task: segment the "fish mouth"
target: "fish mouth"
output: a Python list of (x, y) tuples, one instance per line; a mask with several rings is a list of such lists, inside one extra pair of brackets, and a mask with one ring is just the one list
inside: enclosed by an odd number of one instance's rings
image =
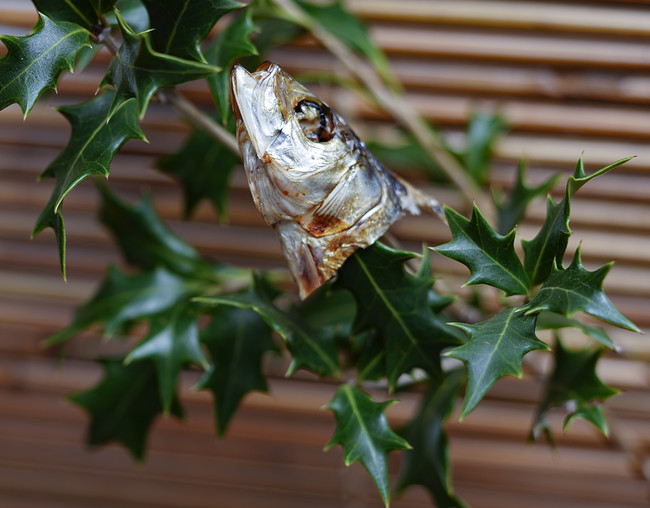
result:
[(290, 118), (290, 105), (284, 103), (283, 98), (288, 96), (283, 71), (278, 65), (270, 62), (264, 62), (255, 72), (250, 73), (240, 65), (234, 65), (231, 76), (231, 95), (234, 114), (238, 125), (243, 124), (258, 158), (263, 159), (269, 146), (280, 134)]

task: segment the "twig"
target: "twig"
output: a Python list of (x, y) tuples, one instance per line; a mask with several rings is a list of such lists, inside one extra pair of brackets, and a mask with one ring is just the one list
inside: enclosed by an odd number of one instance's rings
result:
[(462, 168), (438, 142), (426, 122), (406, 100), (404, 96), (391, 91), (383, 82), (375, 70), (362, 59), (356, 55), (337, 38), (321, 27), (319, 23), (304, 11), (291, 0), (275, 0), (276, 4), (280, 7), (298, 23), (307, 29), (333, 54), (340, 60), (347, 69), (369, 89), (379, 104), (412, 133), (419, 143), (440, 166), (443, 171), (455, 185), (468, 203), (476, 201), (479, 207), (485, 215), (492, 216), (492, 202), (485, 193), (474, 181), (470, 179)]
[(168, 102), (184, 115), (195, 125), (201, 128), (207, 133), (222, 144), (237, 156), (240, 155), (237, 139), (228, 131), (199, 109), (191, 102), (179, 95), (176, 89), (171, 88), (157, 91), (157, 96), (164, 102)]

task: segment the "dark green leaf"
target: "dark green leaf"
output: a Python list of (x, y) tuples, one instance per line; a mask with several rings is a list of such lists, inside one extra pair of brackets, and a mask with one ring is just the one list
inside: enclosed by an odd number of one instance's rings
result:
[(561, 202), (556, 204), (549, 195), (547, 202), (547, 213), (545, 221), (538, 234), (530, 241), (522, 240), (524, 252), (524, 266), (532, 285), (543, 283), (551, 272), (555, 260), (561, 265), (571, 231), (569, 226), (570, 208), (570, 201), (575, 192), (591, 179), (604, 174), (623, 164), (631, 159), (631, 157), (622, 159), (600, 169), (589, 176), (585, 175), (582, 157), (580, 157), (573, 175), (567, 181), (565, 196)]
[(505, 234), (512, 230), (524, 216), (527, 208), (530, 203), (537, 198), (548, 193), (555, 184), (560, 175), (559, 173), (551, 177), (537, 186), (532, 187), (525, 184), (525, 175), (527, 167), (526, 161), (523, 158), (519, 163), (515, 185), (508, 195), (507, 199), (503, 199), (496, 203), (498, 219), (498, 233)]
[(271, 330), (257, 313), (250, 309), (225, 306), (218, 306), (210, 311), (212, 320), (209, 326), (201, 332), (201, 340), (210, 353), (211, 365), (199, 381), (195, 388), (209, 390), (213, 393), (216, 428), (219, 435), (223, 435), (226, 431), (229, 423), (244, 396), (251, 391), (268, 392), (267, 384), (262, 371), (262, 358), (267, 351), (275, 351), (276, 347), (271, 336)]
[(460, 370), (455, 370), (446, 375), (442, 384), (432, 383), (427, 393), (422, 399), (418, 412), (401, 433), (413, 447), (404, 452), (402, 469), (397, 491), (402, 491), (407, 487), (413, 485), (422, 485), (429, 491), (435, 506), (449, 508), (465, 508), (465, 504), (453, 494), (448, 447), (448, 440), (444, 425), (454, 407), (458, 392), (465, 380), (464, 373)]
[(90, 46), (88, 32), (79, 26), (65, 21), (55, 21), (42, 14), (31, 35), (23, 37), (17, 37), (6, 35), (0, 35), (0, 39), (7, 48), (7, 54), (0, 59), (0, 110), (17, 102), (26, 117), (29, 112), (45, 89), (55, 89), (59, 75), (65, 70), (73, 72), (75, 57), (83, 47)]
[(115, 0), (31, 0), (38, 11), (57, 21), (65, 21), (77, 24), (92, 32), (97, 26), (101, 25), (100, 16), (112, 9), (115, 4)]
[(102, 198), (100, 210), (100, 219), (112, 232), (126, 260), (141, 269), (149, 270), (161, 265), (168, 270), (185, 276), (202, 277), (208, 280), (216, 280), (220, 267), (207, 262), (190, 246), (173, 233), (169, 229), (159, 218), (149, 198), (145, 197), (134, 206), (123, 201), (106, 186), (100, 186)]
[(506, 129), (506, 122), (502, 116), (484, 112), (473, 112), (469, 120), (464, 148), (459, 151), (449, 147), (468, 174), (478, 185), (485, 185), (488, 181), (490, 167), (494, 146), (498, 138), (502, 136)]
[(153, 30), (150, 35), (152, 47), (155, 51), (185, 59), (205, 62), (200, 47), (202, 42), (215, 24), (223, 15), (235, 9), (242, 8), (244, 4), (230, 0), (142, 0), (149, 14), (150, 25)]
[[(155, 368), (152, 362), (139, 362), (124, 366), (122, 359), (104, 359), (100, 360), (104, 370), (104, 378), (94, 387), (86, 391), (71, 396), (70, 400), (87, 411), (91, 419), (85, 442), (92, 446), (102, 445), (112, 441), (118, 441), (126, 447), (135, 459), (140, 460), (144, 458), (147, 434), (156, 417), (162, 413), (162, 406), (158, 395), (159, 389)], [(178, 398), (174, 398), (169, 412), (178, 418), (184, 417)]]
[(62, 152), (42, 173), (41, 178), (55, 177), (55, 185), (51, 197), (37, 221), (32, 236), (37, 234), (47, 227), (51, 227), (55, 230), (59, 251), (62, 271), (65, 279), (65, 230), (61, 210), (62, 201), (68, 192), (88, 176), (97, 175), (108, 177), (110, 169), (110, 163), (121, 146), (129, 139), (146, 139), (135, 119), (135, 101), (128, 101), (114, 113), (112, 120), (108, 122), (108, 111), (113, 99), (113, 92), (107, 92), (81, 105), (60, 107), (59, 111), (70, 122), (72, 129), (70, 140)]
[(273, 304), (273, 300), (278, 294), (268, 281), (259, 275), (254, 275), (254, 286), (245, 293), (223, 296), (195, 298), (196, 301), (210, 305), (223, 304), (243, 308), (249, 308), (255, 310), (269, 326), (283, 337), (292, 355), (292, 362), (289, 368), (288, 375), (301, 368), (312, 371), (318, 375), (340, 377), (340, 372), (335, 337), (326, 330), (316, 328), (304, 322), (295, 315), (291, 315), (279, 309)]
[(418, 273), (414, 276), (407, 273), (404, 268), (404, 262), (417, 256), (413, 253), (391, 249), (378, 242), (371, 247), (358, 250), (350, 257), (339, 271), (339, 283), (353, 294), (357, 303), (357, 314), (354, 327), (355, 334), (373, 328), (382, 342), (385, 353), (385, 365), (389, 386), (393, 389), (399, 376), (416, 367), (421, 367), (434, 377), (441, 377), (440, 353), (443, 348), (460, 343), (453, 331), (432, 311), (429, 300), (434, 280), (431, 276), (428, 253), (425, 249)]
[(118, 52), (109, 65), (108, 70), (100, 86), (111, 84), (115, 89), (115, 96), (109, 112), (111, 116), (123, 102), (131, 98), (136, 98), (138, 116), (143, 117), (150, 99), (153, 94), (161, 88), (172, 87), (185, 82), (203, 78), (219, 70), (219, 69), (205, 63), (187, 60), (153, 51), (148, 33), (134, 33), (121, 16), (117, 13), (117, 18), (123, 38), (123, 42)]
[(545, 395), (539, 406), (535, 422), (531, 434), (531, 439), (536, 439), (543, 433), (550, 437), (550, 431), (545, 417), (548, 411), (552, 408), (563, 406), (568, 412), (564, 427), (565, 431), (576, 418), (582, 418), (590, 422), (604, 434), (608, 434), (607, 425), (600, 406), (592, 402), (596, 400), (603, 401), (619, 392), (603, 384), (596, 374), (596, 365), (602, 353), (602, 348), (594, 351), (587, 348), (577, 351), (568, 351), (558, 339), (554, 354), (555, 362), (554, 370), (547, 380)]
[[(366, 57), (380, 74), (384, 81), (394, 87), (400, 86), (393, 76), (387, 58), (372, 39), (362, 21), (347, 10), (342, 0), (335, 0), (328, 4), (308, 2), (303, 0), (295, 1), (312, 19), (315, 23), (321, 26), (350, 48)], [(311, 29), (310, 25), (304, 28)]]
[(484, 321), (474, 324), (452, 323), (467, 332), (470, 339), (467, 343), (451, 351), (447, 354), (464, 362), (468, 372), (468, 385), (461, 413), (461, 419), (472, 411), (495, 381), (506, 375), (521, 377), (522, 373), (521, 364), (524, 355), (533, 350), (549, 350), (548, 346), (535, 336), (536, 315), (527, 315), (515, 308), (509, 308)]
[(52, 344), (67, 340), (91, 325), (100, 322), (104, 324), (104, 333), (109, 336), (121, 330), (133, 321), (156, 315), (169, 310), (179, 303), (185, 303), (197, 290), (196, 284), (180, 277), (162, 268), (127, 276), (111, 266), (106, 278), (97, 292), (87, 303), (77, 309), (74, 321), (70, 326), (50, 337), (47, 342)]
[(514, 249), (515, 229), (503, 237), (491, 228), (475, 205), (470, 221), (450, 208), (445, 208), (446, 216), (454, 239), (450, 242), (433, 249), (439, 253), (464, 264), (470, 269), (470, 275), (465, 284), (470, 285), (482, 283), (490, 285), (505, 291), (507, 295), (520, 294), (526, 294), (529, 290), (529, 282), (525, 271)]
[(194, 129), (190, 137), (179, 151), (162, 159), (157, 162), (157, 167), (179, 181), (183, 189), (185, 200), (185, 216), (189, 217), (199, 202), (205, 198), (210, 200), (220, 216), (226, 216), (230, 176), (235, 168), (241, 165), (241, 158), (235, 155), (212, 137), (203, 131)]
[[(147, 10), (140, 0), (118, 0), (115, 5), (116, 10), (132, 30), (137, 33), (146, 31), (150, 29), (149, 16)], [(106, 18), (111, 27), (118, 27), (118, 22), (115, 13), (107, 13)]]
[(215, 105), (224, 125), (228, 123), (230, 116), (230, 68), (234, 61), (243, 57), (258, 54), (256, 47), (250, 42), (249, 38), (258, 29), (251, 19), (252, 9), (248, 8), (233, 21), (218, 35), (205, 52), (205, 57), (209, 63), (221, 68), (221, 71), (208, 77), (208, 83), (214, 99)]
[(186, 364), (193, 363), (207, 368), (207, 363), (200, 348), (197, 315), (187, 305), (179, 304), (168, 311), (153, 317), (151, 321), (150, 329), (144, 340), (130, 352), (125, 361), (127, 365), (131, 363), (145, 360), (154, 362), (158, 378), (159, 395), (164, 411), (169, 412), (175, 399), (180, 372)]
[(556, 330), (569, 327), (580, 329), (586, 335), (594, 339), (603, 345), (610, 349), (616, 349), (616, 347), (607, 333), (600, 327), (587, 325), (576, 319), (570, 318), (553, 312), (545, 311), (541, 311), (538, 317), (537, 324), (537, 330)]
[(551, 274), (534, 298), (522, 308), (528, 314), (534, 314), (546, 310), (570, 317), (580, 311), (622, 328), (637, 332), (641, 331), (635, 325), (618, 311), (604, 293), (602, 286), (605, 277), (614, 263), (609, 263), (592, 272), (586, 270), (581, 263), (581, 250), (579, 245), (576, 251), (574, 258), (570, 266), (565, 269), (554, 266)]
[(364, 392), (355, 387), (348, 385), (343, 385), (337, 391), (333, 399), (326, 407), (334, 412), (337, 424), (335, 433), (325, 449), (329, 449), (337, 444), (342, 444), (344, 451), (344, 460), (347, 467), (358, 460), (365, 467), (375, 483), (386, 506), (388, 506), (390, 497), (388, 480), (387, 455), (389, 451), (410, 448), (409, 443), (393, 432), (390, 428), (385, 415), (385, 409), (395, 401), (390, 401), (379, 403), (375, 402)]

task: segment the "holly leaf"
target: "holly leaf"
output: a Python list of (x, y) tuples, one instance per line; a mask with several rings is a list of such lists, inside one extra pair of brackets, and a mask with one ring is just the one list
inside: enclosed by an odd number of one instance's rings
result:
[(456, 158), (471, 178), (478, 184), (482, 186), (487, 184), (492, 156), (496, 142), (505, 132), (507, 125), (504, 117), (490, 113), (475, 111), (470, 116), (463, 148), (459, 150), (445, 142), (446, 147)]
[(223, 304), (241, 308), (249, 308), (257, 312), (272, 329), (281, 335), (286, 342), (292, 356), (292, 361), (287, 373), (289, 375), (301, 368), (311, 371), (321, 376), (328, 376), (340, 377), (340, 372), (335, 337), (326, 330), (318, 329), (303, 321), (296, 314), (289, 314), (274, 306), (273, 301), (278, 295), (277, 291), (262, 275), (254, 274), (253, 285), (247, 292), (224, 296), (199, 297), (194, 300), (209, 305)]
[(548, 193), (553, 187), (560, 176), (559, 172), (537, 186), (528, 186), (525, 181), (525, 176), (527, 169), (527, 162), (522, 158), (519, 163), (515, 185), (510, 192), (506, 199), (496, 199), (497, 217), (498, 229), (499, 233), (505, 234), (513, 229), (524, 216), (528, 205), (534, 200), (543, 195)]
[(223, 69), (219, 72), (211, 75), (207, 79), (217, 110), (225, 126), (231, 116), (230, 103), (230, 68), (234, 61), (240, 58), (258, 54), (257, 49), (248, 38), (259, 29), (252, 21), (252, 8), (247, 8), (219, 34), (205, 51), (205, 56), (208, 62)]
[(125, 259), (134, 266), (144, 270), (150, 270), (158, 266), (181, 275), (212, 281), (218, 280), (225, 267), (205, 261), (195, 249), (175, 235), (161, 220), (157, 214), (149, 197), (145, 196), (137, 204), (132, 205), (122, 200), (105, 185), (101, 185), (100, 189), (102, 198), (99, 215), (101, 221), (112, 232)]
[(151, 26), (153, 30), (150, 34), (151, 46), (155, 51), (185, 59), (205, 62), (199, 46), (219, 19), (225, 14), (233, 10), (244, 7), (244, 4), (228, 0), (179, 0), (162, 2), (158, 0), (141, 0), (148, 11)]
[(387, 453), (391, 451), (410, 448), (409, 443), (391, 430), (385, 415), (385, 409), (395, 401), (390, 401), (379, 403), (373, 401), (366, 393), (355, 387), (348, 385), (343, 385), (337, 391), (333, 399), (326, 407), (334, 412), (336, 423), (336, 430), (330, 442), (326, 445), (325, 451), (338, 444), (342, 445), (344, 452), (344, 460), (346, 467), (358, 460), (364, 466), (375, 483), (386, 506), (388, 506), (390, 500), (387, 465)]
[(373, 328), (383, 345), (386, 373), (391, 391), (400, 375), (420, 366), (434, 377), (441, 378), (440, 353), (444, 348), (460, 343), (452, 330), (432, 310), (429, 299), (434, 280), (431, 276), (428, 251), (424, 251), (418, 272), (414, 277), (404, 270), (404, 262), (417, 256), (413, 253), (392, 249), (376, 242), (372, 247), (357, 250), (345, 263), (339, 271), (337, 282), (354, 294), (357, 305), (357, 313), (354, 325), (354, 334)]
[(533, 350), (549, 350), (549, 347), (535, 336), (536, 315), (526, 315), (515, 307), (504, 310), (487, 320), (475, 324), (451, 323), (466, 332), (470, 340), (465, 344), (450, 351), (447, 355), (462, 361), (466, 366), (468, 374), (468, 385), (463, 404), (460, 417), (463, 418), (473, 410), (491, 386), (500, 378), (506, 375), (521, 377), (522, 373), (521, 363), (524, 355)]
[(446, 207), (445, 212), (453, 238), (452, 242), (433, 248), (436, 252), (455, 260), (467, 266), (470, 270), (470, 275), (464, 285), (487, 284), (505, 291), (506, 295), (527, 294), (529, 287), (528, 277), (514, 249), (515, 229), (507, 235), (503, 236), (494, 231), (483, 217), (475, 205), (470, 221), (450, 208)]
[(630, 160), (632, 157), (624, 158), (604, 167), (588, 176), (585, 174), (583, 160), (581, 155), (574, 172), (567, 182), (564, 199), (559, 203), (555, 203), (551, 197), (547, 197), (547, 212), (545, 222), (536, 236), (531, 241), (521, 240), (524, 252), (524, 267), (532, 285), (536, 285), (544, 282), (551, 272), (555, 260), (561, 264), (571, 233), (569, 225), (571, 197), (586, 183), (590, 180), (608, 172)]
[(120, 14), (116, 13), (118, 24), (122, 33), (123, 41), (116, 55), (110, 63), (106, 74), (99, 87), (109, 84), (115, 88), (115, 95), (109, 111), (109, 116), (113, 115), (122, 103), (131, 98), (136, 98), (138, 117), (143, 118), (150, 99), (155, 92), (162, 88), (172, 87), (185, 82), (203, 78), (219, 70), (218, 68), (205, 63), (186, 60), (154, 51), (151, 45), (148, 32), (136, 33), (130, 28)]
[(179, 276), (160, 267), (153, 270), (132, 275), (124, 274), (114, 267), (110, 267), (103, 283), (93, 297), (86, 303), (77, 309), (73, 323), (69, 326), (48, 338), (47, 343), (51, 345), (65, 341), (95, 323), (103, 323), (104, 334), (110, 336), (122, 330), (134, 321), (157, 315), (185, 302), (200, 290), (198, 283)]
[(199, 129), (193, 129), (192, 133), (180, 150), (158, 161), (157, 166), (160, 170), (178, 180), (183, 190), (185, 201), (185, 216), (189, 217), (202, 199), (208, 199), (222, 218), (227, 214), (227, 204), (230, 178), (235, 168), (241, 164), (241, 158), (235, 155), (222, 144), (215, 141), (210, 135)]
[(176, 305), (169, 311), (152, 317), (149, 333), (128, 355), (125, 360), (125, 364), (147, 360), (152, 361), (155, 366), (158, 379), (159, 395), (164, 412), (169, 413), (175, 400), (179, 375), (184, 366), (191, 363), (200, 365), (207, 369), (208, 365), (200, 347), (197, 316), (188, 305)]
[(591, 423), (605, 435), (608, 435), (608, 428), (601, 407), (593, 401), (603, 401), (620, 392), (602, 383), (597, 375), (596, 370), (597, 363), (604, 349), (592, 350), (588, 348), (577, 351), (567, 350), (558, 339), (554, 356), (555, 361), (554, 370), (547, 380), (545, 394), (539, 406), (533, 427), (530, 435), (530, 439), (536, 439), (543, 433), (550, 437), (550, 431), (545, 416), (553, 408), (564, 406), (567, 411), (564, 427), (565, 432), (575, 419), (581, 418)]
[(63, 199), (76, 185), (91, 175), (101, 175), (108, 178), (110, 170), (110, 163), (121, 146), (129, 139), (147, 139), (135, 120), (135, 101), (127, 101), (114, 114), (111, 122), (107, 122), (109, 108), (113, 99), (112, 92), (107, 92), (81, 105), (60, 107), (58, 111), (70, 122), (72, 130), (69, 142), (61, 153), (42, 173), (41, 178), (52, 177), (56, 179), (51, 197), (37, 221), (33, 230), (32, 237), (48, 227), (52, 227), (56, 235), (62, 272), (65, 280), (66, 275), (65, 264), (65, 229), (61, 209)]
[(70, 22), (80, 26), (91, 32), (97, 27), (101, 25), (101, 15), (111, 10), (117, 1), (113, 0), (77, 0), (73, 1), (67, 0), (31, 0), (37, 10), (54, 20)]
[(592, 272), (585, 269), (581, 261), (581, 249), (579, 245), (569, 268), (558, 268), (556, 261), (551, 273), (546, 281), (532, 300), (522, 307), (527, 315), (538, 313), (545, 310), (557, 313), (569, 318), (578, 312), (584, 312), (616, 326), (640, 333), (640, 329), (618, 311), (604, 293), (602, 286), (604, 279), (614, 263), (609, 263)]
[(69, 22), (53, 20), (41, 13), (39, 19), (31, 34), (24, 37), (18, 37), (7, 35), (0, 35), (0, 39), (7, 49), (7, 54), (0, 59), (0, 111), (13, 103), (18, 103), (25, 117), (30, 112), (40, 95), (47, 89), (56, 89), (58, 77), (65, 70), (73, 73), (75, 58), (82, 48), (90, 46), (88, 32), (79, 26)]
[[(70, 401), (83, 408), (91, 417), (85, 441), (91, 446), (102, 445), (115, 440), (125, 446), (136, 460), (143, 461), (146, 445), (146, 437), (153, 422), (163, 410), (158, 393), (158, 379), (153, 363), (146, 361), (124, 365), (121, 358), (106, 358), (99, 360), (104, 370), (104, 377), (97, 385), (90, 389), (71, 396)], [(183, 412), (178, 398), (174, 397), (169, 412), (177, 418), (183, 418)]]
[(537, 330), (556, 330), (569, 327), (580, 329), (586, 335), (594, 339), (609, 349), (617, 349), (612, 340), (602, 327), (587, 325), (576, 319), (570, 318), (553, 312), (545, 311), (541, 311), (538, 316), (537, 325)]
[(454, 407), (458, 392), (465, 380), (465, 376), (461, 369), (447, 373), (442, 384), (432, 384), (422, 400), (417, 413), (401, 432), (402, 436), (412, 445), (411, 449), (405, 451), (397, 491), (400, 492), (412, 485), (422, 485), (429, 491), (435, 506), (450, 508), (465, 508), (467, 505), (454, 495), (451, 483), (451, 471), (449, 457), (448, 440), (444, 425)]
[(196, 389), (209, 390), (213, 393), (216, 430), (219, 435), (224, 435), (231, 419), (245, 395), (252, 391), (268, 392), (268, 388), (262, 369), (262, 358), (267, 351), (278, 351), (271, 337), (271, 330), (257, 313), (250, 309), (220, 305), (210, 311), (212, 321), (201, 333), (201, 341), (208, 350), (211, 358), (211, 364), (197, 384)]

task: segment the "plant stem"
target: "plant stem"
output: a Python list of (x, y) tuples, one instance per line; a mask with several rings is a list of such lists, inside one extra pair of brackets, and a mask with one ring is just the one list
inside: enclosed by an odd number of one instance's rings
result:
[(275, 0), (276, 4), (284, 10), (294, 21), (310, 31), (323, 45), (327, 49), (339, 59), (347, 69), (369, 89), (379, 104), (412, 133), (419, 143), (440, 166), (443, 171), (454, 184), (468, 203), (475, 201), (483, 213), (491, 217), (493, 206), (488, 196), (466, 173), (456, 161), (438, 142), (427, 123), (406, 100), (404, 96), (392, 91), (387, 87), (373, 68), (355, 54), (337, 38), (327, 31), (313, 18), (303, 10), (292, 0)]

